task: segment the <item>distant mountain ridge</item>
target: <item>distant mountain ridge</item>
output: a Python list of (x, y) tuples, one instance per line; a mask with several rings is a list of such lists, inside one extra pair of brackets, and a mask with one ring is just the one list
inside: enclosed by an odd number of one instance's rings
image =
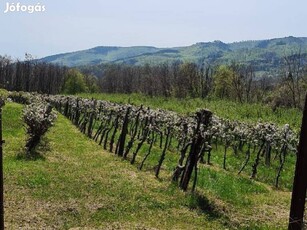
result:
[(163, 48), (158, 48), (150, 46), (136, 46), (128, 47), (106, 46), (101, 46), (85, 50), (68, 53), (59, 54), (50, 56), (40, 59), (41, 61), (73, 67), (88, 65), (95, 65), (107, 63), (123, 63), (131, 65), (156, 64), (167, 62), (182, 61), (187, 61), (199, 63), (205, 62), (215, 64), (228, 64), (234, 61), (247, 64), (252, 64), (258, 73), (265, 72), (274, 72), (284, 57), (300, 52), (302, 56), (307, 56), (307, 37), (291, 37), (269, 39), (265, 40), (245, 41), (229, 43), (225, 43), (221, 41), (205, 42), (201, 42), (185, 47)]

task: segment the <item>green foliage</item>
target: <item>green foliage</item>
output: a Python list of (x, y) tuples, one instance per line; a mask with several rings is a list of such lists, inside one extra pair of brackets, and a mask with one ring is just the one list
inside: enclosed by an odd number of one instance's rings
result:
[(0, 107), (4, 106), (6, 98), (8, 97), (8, 91), (4, 89), (1, 89), (0, 87)]
[(86, 85), (85, 78), (84, 80), (84, 75), (79, 72), (79, 71), (75, 69), (72, 69), (68, 71), (65, 77), (65, 82), (62, 91), (67, 94), (74, 94), (79, 93), (88, 92), (88, 88)]
[(0, 98), (4, 100), (8, 97), (9, 94), (7, 90), (0, 88)]
[(97, 84), (97, 80), (94, 76), (90, 75), (84, 75), (84, 80), (89, 93), (97, 93), (99, 92), (99, 88)]
[(223, 99), (224, 98), (230, 98), (230, 97), (232, 93), (232, 78), (235, 73), (227, 66), (223, 65), (222, 65), (220, 66), (219, 66), (214, 75), (214, 92), (215, 96), (216, 96)]

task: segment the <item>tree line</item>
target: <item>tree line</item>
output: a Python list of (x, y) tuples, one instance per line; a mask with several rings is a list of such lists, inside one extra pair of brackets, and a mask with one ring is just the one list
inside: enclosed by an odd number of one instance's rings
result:
[(68, 67), (42, 62), (34, 59), (30, 54), (25, 54), (25, 61), (15, 60), (8, 56), (0, 56), (0, 88), (4, 88), (10, 91), (16, 91), (35, 92), (49, 94), (57, 94), (61, 93), (74, 94), (80, 92), (98, 92), (97, 83), (97, 79), (93, 77), (82, 73), (77, 70), (68, 68)]
[(232, 100), (242, 103), (262, 103), (269, 104), (275, 109), (282, 106), (287, 107), (302, 108), (304, 95), (307, 88), (307, 57), (297, 52), (291, 55), (284, 57), (284, 61), (280, 65), (280, 70), (275, 77), (264, 74), (260, 76), (256, 74), (254, 65), (247, 65), (233, 62), (227, 65), (199, 64), (188, 62), (182, 62), (164, 63), (152, 65), (135, 66), (124, 64), (103, 64), (92, 66), (84, 66), (77, 69), (37, 61), (33, 59), (31, 55), (26, 54), (25, 61), (13, 60), (7, 56), (0, 56), (0, 88), (5, 88), (9, 90), (34, 92), (50, 94), (56, 94), (60, 93), (73, 94), (87, 92), (122, 93), (126, 94), (139, 93), (153, 97), (156, 96), (182, 98), (216, 98)]
[(55, 94), (60, 92), (64, 81), (64, 75), (66, 74), (67, 68), (52, 64), (35, 61), (29, 54), (26, 54), (25, 61), (14, 60), (7, 56), (0, 56), (0, 88), (4, 88), (11, 91), (20, 91), (35, 92), (51, 94)]
[[(121, 64), (111, 64), (103, 65), (98, 79), (98, 83), (101, 90), (108, 93), (141, 93), (150, 96), (158, 96), (182, 98), (203, 98), (212, 95), (222, 98), (238, 100), (241, 102), (247, 101), (248, 102), (253, 101), (257, 96), (257, 91), (259, 82), (255, 80), (255, 76), (254, 69), (250, 66), (241, 65), (236, 63), (227, 66), (225, 65), (216, 66), (210, 65), (198, 65), (195, 63), (183, 62), (175, 62), (170, 64), (165, 63), (157, 65), (132, 66)], [(89, 71), (90, 66), (84, 71)]]
[(156, 65), (152, 65), (134, 66), (122, 64), (104, 64), (96, 66), (87, 66), (80, 69), (83, 73), (95, 75), (98, 77), (97, 83), (101, 92), (110, 93), (122, 93), (126, 94), (135, 93), (139, 93), (151, 96), (157, 96), (183, 98), (202, 98), (211, 97), (232, 100), (242, 103), (253, 103), (251, 102), (270, 104), (273, 109), (281, 106), (286, 107), (302, 108), (304, 95), (307, 88), (307, 72), (306, 57), (299, 52), (294, 54), (284, 57), (284, 61), (280, 64), (280, 69), (276, 76), (272, 76), (267, 74), (257, 75), (256, 74), (254, 65), (247, 65), (233, 62), (227, 65), (200, 64), (185, 62), (164, 63)]

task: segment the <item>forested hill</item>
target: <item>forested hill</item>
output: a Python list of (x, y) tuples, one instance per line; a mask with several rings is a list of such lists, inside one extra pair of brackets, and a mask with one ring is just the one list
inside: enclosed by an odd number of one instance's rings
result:
[(274, 72), (285, 56), (295, 55), (299, 53), (303, 56), (307, 57), (307, 37), (291, 37), (271, 39), (269, 40), (245, 41), (230, 43), (224, 43), (220, 41), (208, 42), (202, 42), (186, 47), (164, 48), (159, 48), (147, 46), (119, 47), (103, 46), (96, 47), (91, 49), (55, 55), (46, 57), (40, 60), (48, 62), (69, 66), (96, 65), (106, 63), (124, 63), (132, 65), (141, 65), (146, 63), (153, 64), (157, 64), (166, 62), (181, 61), (187, 61), (199, 63), (228, 64), (234, 61), (247, 64), (252, 64), (258, 73), (264, 72)]

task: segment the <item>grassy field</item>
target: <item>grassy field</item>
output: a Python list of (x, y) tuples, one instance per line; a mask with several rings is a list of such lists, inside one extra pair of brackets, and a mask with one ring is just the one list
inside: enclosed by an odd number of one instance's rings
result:
[(170, 183), (171, 172), (168, 168), (167, 160), (163, 169), (161, 179), (156, 179), (149, 166), (143, 171), (139, 171), (136, 167), (103, 150), (101, 146), (90, 140), (83, 135), (66, 119), (60, 114), (55, 126), (47, 134), (37, 151), (41, 155), (35, 160), (27, 160), (21, 157), (26, 137), (21, 119), (21, 105), (9, 103), (4, 107), (4, 137), (6, 141), (4, 152), (5, 193), (5, 220), (7, 229), (60, 229), (81, 228), (85, 227), (98, 229), (279, 229), (286, 228), (291, 192), (273, 189), (266, 184), (250, 180), (244, 176), (238, 177), (230, 171), (224, 171), (214, 165), (211, 167), (201, 166), (197, 193), (191, 194), (182, 192), (174, 185)]
[(282, 108), (278, 108), (274, 113), (269, 106), (259, 104), (239, 103), (231, 101), (216, 99), (202, 99), (198, 98), (194, 99), (182, 99), (158, 97), (151, 97), (139, 94), (80, 94), (79, 96), (87, 98), (92, 98), (110, 101), (120, 103), (129, 103), (137, 105), (141, 105), (141, 104), (155, 108), (160, 108), (174, 111), (183, 114), (193, 113), (197, 108), (206, 108), (211, 110), (215, 114), (223, 118), (227, 118), (233, 120), (238, 120), (248, 122), (255, 122), (259, 121), (272, 122), (281, 125), (288, 124), (296, 130), (299, 130), (302, 118), (302, 112), (296, 109)]

